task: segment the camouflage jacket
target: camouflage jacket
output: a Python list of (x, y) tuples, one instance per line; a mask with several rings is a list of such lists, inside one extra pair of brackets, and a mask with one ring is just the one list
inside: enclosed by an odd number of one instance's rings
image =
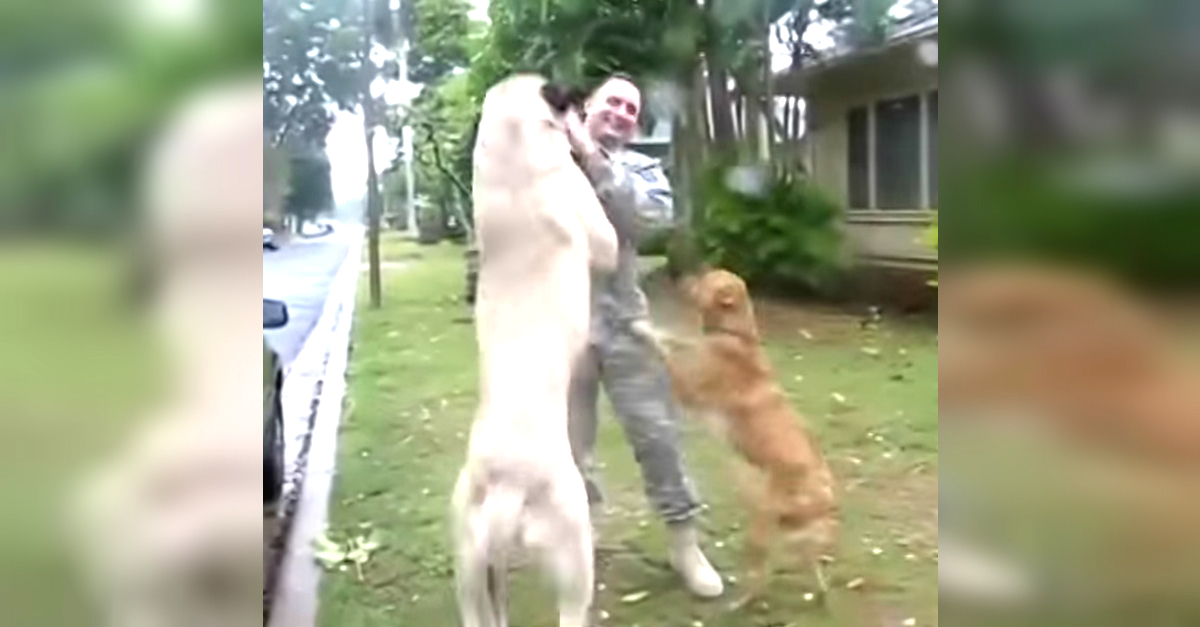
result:
[(674, 207), (671, 186), (659, 160), (631, 150), (624, 150), (613, 154), (601, 153), (591, 160), (581, 164), (592, 183), (610, 221), (617, 232), (619, 243), (619, 258), (617, 270), (611, 275), (593, 277), (593, 339), (600, 341), (618, 325), (649, 315), (647, 304), (639, 286), (637, 243), (643, 234), (669, 226), (673, 220)]
[[(619, 242), (619, 260), (616, 272), (607, 276), (596, 276), (593, 285), (593, 338), (601, 341), (607, 331), (617, 324), (648, 316), (647, 304), (638, 284), (638, 260), (637, 245), (640, 238), (651, 232), (669, 227), (675, 217), (672, 190), (660, 160), (629, 150), (624, 150), (610, 155), (603, 153), (590, 163), (581, 164), (617, 233)], [(478, 258), (473, 249), (468, 254), (467, 301), (473, 303)]]

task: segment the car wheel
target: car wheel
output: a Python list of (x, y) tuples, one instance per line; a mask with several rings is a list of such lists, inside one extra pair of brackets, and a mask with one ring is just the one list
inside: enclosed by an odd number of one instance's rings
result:
[(271, 505), (276, 504), (282, 496), (285, 471), (284, 466), (284, 436), (283, 415), (280, 397), (280, 390), (277, 389), (271, 422), (272, 426), (269, 438), (269, 447), (264, 454), (264, 503)]

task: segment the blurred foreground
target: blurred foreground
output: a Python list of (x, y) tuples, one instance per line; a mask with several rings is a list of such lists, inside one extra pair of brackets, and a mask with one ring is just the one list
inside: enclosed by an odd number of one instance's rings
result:
[(939, 305), (939, 388), (943, 451), (941, 607), (954, 625), (1196, 625), (1200, 617), (1200, 407), (1200, 355), (1194, 301), (1200, 282), (1200, 186), (1200, 110), (1196, 101), (1200, 4), (1174, 0), (1036, 3), (1004, 0), (950, 6), (948, 30), (955, 33), (950, 66), (952, 104), (947, 211)]
[(261, 210), (261, 89), (255, 78), (261, 26), (254, 5), (225, 0), (178, 3), (57, 0), (47, 3), (5, 2), (0, 50), (0, 407), (0, 495), (6, 500), (0, 519), (0, 606), (12, 625), (240, 625), (256, 621), (260, 594), (248, 584), (260, 579), (257, 456), (258, 344), (261, 340), (259, 256), (252, 239)]

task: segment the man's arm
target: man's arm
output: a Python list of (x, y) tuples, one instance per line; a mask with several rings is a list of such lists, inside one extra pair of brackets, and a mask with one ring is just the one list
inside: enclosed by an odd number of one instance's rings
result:
[(627, 162), (614, 160), (607, 152), (598, 149), (580, 158), (582, 165), (618, 234), (624, 239), (636, 240), (640, 231), (659, 229), (671, 224), (673, 217), (673, 197), (670, 185), (658, 161), (633, 153)]

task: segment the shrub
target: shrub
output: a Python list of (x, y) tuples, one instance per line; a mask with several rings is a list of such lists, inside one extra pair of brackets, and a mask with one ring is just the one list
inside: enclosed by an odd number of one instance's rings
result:
[(646, 256), (664, 256), (668, 255), (670, 243), (675, 236), (677, 228), (664, 228), (655, 230), (647, 234), (638, 241), (638, 249), (639, 255)]
[(842, 253), (841, 208), (801, 174), (793, 171), (773, 172), (766, 168), (718, 167), (711, 169), (702, 177), (697, 201), (702, 210), (703, 221), (699, 229), (699, 244), (708, 262), (738, 273), (751, 283), (770, 288), (826, 290), (840, 274)]
[(696, 238), (693, 233), (686, 229), (681, 228), (674, 231), (666, 244), (667, 264), (667, 270), (669, 277), (675, 280), (699, 270), (703, 263), (704, 259)]
[(1068, 163), (1026, 159), (990, 165), (968, 176), (955, 176), (950, 190), (954, 236), (941, 256), (951, 263), (1015, 257), (1087, 265), (1148, 287), (1194, 288), (1200, 275), (1200, 246), (1196, 245), (1196, 233), (1200, 233), (1200, 211), (1195, 210), (1200, 194), (1200, 184), (1185, 175), (1171, 179), (1167, 170), (1151, 185), (1119, 187), (1120, 180), (1101, 181), (1114, 189), (1095, 188), (1096, 182), (1073, 178)]

